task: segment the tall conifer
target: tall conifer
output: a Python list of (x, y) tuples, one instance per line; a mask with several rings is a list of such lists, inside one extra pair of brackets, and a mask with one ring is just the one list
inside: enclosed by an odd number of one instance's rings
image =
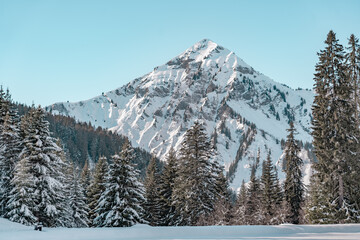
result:
[[(313, 130), (312, 134), (314, 138), (313, 142), (316, 156), (318, 161), (314, 166), (315, 170), (312, 183), (312, 192), (317, 188), (323, 188), (320, 192), (311, 196), (308, 208), (308, 215), (311, 222), (318, 223), (327, 223), (350, 222), (356, 221), (359, 208), (356, 203), (353, 191), (354, 185), (351, 184), (354, 176), (353, 171), (358, 168), (359, 161), (357, 160), (359, 153), (358, 147), (359, 131), (354, 112), (355, 104), (353, 99), (354, 93), (354, 85), (349, 76), (345, 62), (343, 46), (339, 44), (334, 32), (330, 31), (327, 37), (325, 50), (320, 51), (319, 56), (319, 62), (316, 66), (315, 82), (315, 91), (316, 93), (313, 106)], [(319, 184), (319, 186), (314, 186), (314, 184)]]
[(158, 164), (156, 160), (155, 156), (153, 156), (150, 161), (147, 168), (145, 182), (144, 187), (145, 185), (145, 195), (146, 201), (144, 205), (145, 214), (145, 218), (150, 225), (154, 226), (161, 225), (161, 221), (163, 216), (161, 216), (161, 207), (160, 202), (161, 200), (159, 191), (160, 179), (160, 174)]
[[(100, 157), (96, 165), (91, 183), (87, 190), (87, 199), (89, 206), (89, 217), (90, 225), (93, 226), (93, 221), (97, 216), (97, 207), (100, 196), (104, 193), (105, 189), (105, 184), (108, 171), (108, 166), (106, 157)], [(83, 172), (83, 173), (87, 171), (86, 168)], [(85, 176), (86, 172), (83, 176)]]
[(6, 207), (9, 200), (9, 195), (12, 188), (11, 181), (13, 177), (15, 165), (18, 160), (18, 157), (21, 150), (21, 142), (19, 126), (19, 118), (16, 111), (13, 107), (9, 101), (9, 105), (6, 113), (4, 117), (2, 126), (0, 128), (0, 187), (0, 214), (5, 217), (6, 213)]
[(135, 169), (133, 163), (134, 157), (133, 150), (128, 141), (126, 141), (120, 154), (112, 156), (112, 162), (109, 168), (109, 172), (106, 179), (105, 190), (99, 199), (96, 211), (98, 215), (94, 220), (95, 226), (106, 227), (129, 227), (137, 223), (143, 223), (144, 210), (142, 206), (145, 201), (143, 184), (138, 179), (139, 175), (139, 171)]
[(294, 137), (296, 129), (295, 128), (293, 122), (290, 122), (290, 126), (288, 130), (288, 134), (285, 147), (285, 154), (286, 170), (285, 168), (286, 178), (284, 184), (284, 190), (285, 200), (287, 204), (288, 209), (287, 218), (291, 223), (298, 224), (300, 220), (300, 212), (303, 201), (304, 187), (302, 181), (302, 172), (303, 160), (298, 156), (300, 149)]
[(276, 216), (277, 210), (277, 206), (276, 206), (278, 198), (278, 186), (277, 188), (278, 181), (275, 167), (273, 165), (271, 159), (271, 154), (269, 150), (267, 158), (263, 163), (261, 181), (261, 200), (262, 214), (264, 214), (264, 224), (273, 224), (276, 222), (277, 214)]
[(180, 166), (178, 174), (175, 180), (175, 188), (173, 194), (173, 199), (179, 219), (178, 225), (195, 225), (197, 222), (200, 216), (208, 214), (212, 212), (216, 199), (215, 189), (216, 187), (216, 182), (211, 171), (212, 167), (211, 163), (212, 151), (210, 142), (207, 137), (203, 125), (196, 121), (195, 123), (185, 134), (179, 153), (179, 158)]
[(159, 193), (161, 199), (160, 204), (161, 214), (162, 218), (161, 225), (170, 226), (175, 224), (177, 220), (177, 216), (175, 211), (175, 207), (173, 204), (173, 191), (175, 187), (175, 180), (177, 176), (178, 162), (175, 152), (173, 148), (171, 148), (167, 156), (163, 171), (160, 178)]

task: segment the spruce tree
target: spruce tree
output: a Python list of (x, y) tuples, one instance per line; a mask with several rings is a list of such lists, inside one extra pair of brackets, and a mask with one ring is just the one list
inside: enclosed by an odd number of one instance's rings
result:
[[(106, 174), (107, 176), (108, 170), (108, 166), (106, 157), (100, 157), (96, 165), (91, 183), (87, 190), (88, 197), (87, 199), (89, 206), (89, 217), (90, 225), (93, 226), (97, 226), (93, 224), (93, 220), (98, 216), (97, 211), (97, 207), (99, 199), (101, 195), (105, 190)], [(88, 170), (84, 169), (83, 173)], [(82, 176), (84, 176), (88, 173), (86, 173)]]
[(258, 178), (256, 176), (256, 170), (257, 170), (255, 165), (253, 165), (252, 168), (249, 185), (247, 191), (247, 197), (246, 199), (247, 201), (245, 205), (246, 207), (244, 217), (246, 226), (247, 225), (255, 225), (263, 223), (263, 215), (261, 207), (260, 209), (261, 204), (260, 193), (260, 182)]
[(176, 176), (177, 178), (177, 168), (178, 168), (176, 155), (174, 150), (175, 149), (171, 148), (167, 156), (163, 170), (160, 177), (159, 194), (161, 199), (160, 203), (160, 207), (161, 213), (160, 213), (162, 221), (161, 221), (160, 225), (169, 226), (174, 225), (177, 220), (177, 216), (175, 211), (175, 207), (173, 204), (173, 192)]
[(264, 215), (264, 224), (272, 224), (277, 223), (277, 217), (278, 219), (277, 213), (278, 189), (278, 181), (275, 167), (272, 163), (271, 158), (271, 154), (269, 150), (267, 158), (263, 163), (261, 181), (261, 202), (262, 212)]
[[(31, 203), (27, 203), (30, 207), (27, 215), (31, 215), (35, 217), (30, 219), (41, 221), (46, 227), (65, 226), (60, 217), (62, 213), (61, 204), (63, 198), (61, 197), (62, 193), (61, 189), (63, 188), (62, 182), (63, 176), (61, 170), (62, 162), (58, 154), (62, 150), (56, 143), (55, 139), (50, 136), (49, 128), (49, 124), (45, 119), (45, 111), (39, 107), (31, 110), (27, 119), (27, 128), (25, 132), (25, 137), (22, 151), (19, 156), (22, 166), (18, 168), (19, 176), (14, 177), (14, 189), (27, 189), (23, 192), (29, 196), (22, 196), (21, 199), (31, 199)], [(19, 196), (13, 192), (10, 201), (14, 207), (19, 200)], [(27, 176), (26, 179), (20, 177)], [(20, 178), (22, 182), (18, 181)]]
[(139, 175), (139, 171), (135, 169), (132, 163), (134, 159), (133, 150), (128, 141), (126, 141), (120, 154), (112, 156), (112, 163), (109, 168), (109, 172), (106, 179), (105, 191), (101, 196), (98, 202), (97, 209), (98, 216), (93, 220), (97, 227), (129, 227), (135, 224), (144, 222), (143, 218), (144, 210), (142, 205), (145, 201), (143, 184), (138, 179)]
[(246, 217), (245, 217), (247, 206), (248, 201), (247, 188), (245, 184), (245, 182), (243, 179), (240, 189), (238, 196), (237, 194), (236, 204), (236, 208), (235, 219), (232, 221), (237, 225), (243, 225), (247, 224)]
[(197, 223), (200, 216), (210, 214), (213, 210), (216, 199), (216, 182), (211, 171), (212, 167), (210, 160), (212, 157), (212, 151), (210, 142), (207, 137), (203, 126), (198, 122), (196, 122), (190, 129), (186, 131), (179, 153), (179, 159), (180, 165), (178, 174), (175, 180), (175, 188), (173, 192), (173, 202), (176, 207), (176, 213), (179, 218), (177, 224), (180, 225), (194, 225)]
[(312, 189), (323, 188), (318, 194), (312, 196), (309, 202), (308, 211), (309, 220), (314, 223), (327, 223), (350, 222), (357, 221), (357, 217), (359, 209), (353, 190), (355, 186), (353, 184), (354, 170), (359, 168), (359, 161), (357, 160), (359, 152), (358, 148), (359, 130), (354, 113), (355, 104), (353, 99), (354, 93), (354, 86), (346, 68), (343, 46), (339, 44), (334, 32), (330, 31), (327, 37), (325, 50), (320, 51), (319, 56), (319, 62), (316, 66), (315, 82), (315, 91), (316, 93), (313, 106), (313, 141), (315, 153), (318, 161), (314, 166), (315, 170), (312, 183), (320, 186), (311, 186)]
[(40, 106), (34, 111), (33, 126), (29, 135), (25, 137), (24, 144), (25, 146), (19, 158), (28, 158), (31, 165), (30, 173), (34, 176), (35, 186), (33, 197), (36, 204), (35, 210), (35, 214), (44, 225), (48, 227), (61, 226), (65, 224), (57, 222), (62, 210), (59, 206), (59, 202), (63, 201), (61, 193), (63, 175), (61, 171), (62, 160), (59, 156), (59, 153), (63, 150), (56, 144), (56, 140), (50, 135), (49, 128), (49, 122), (45, 118), (45, 112)]
[(33, 225), (39, 220), (35, 215), (35, 203), (33, 200), (32, 193), (36, 186), (34, 184), (34, 177), (30, 173), (30, 169), (31, 167), (28, 158), (23, 158), (17, 162), (15, 168), (14, 172), (14, 176), (11, 181), (12, 189), (10, 193), (9, 199), (7, 203), (7, 212), (5, 217), (9, 218), (9, 220), (20, 223), (26, 225)]
[(300, 149), (294, 137), (296, 130), (294, 126), (293, 122), (290, 122), (290, 126), (288, 130), (289, 133), (287, 137), (286, 143), (285, 154), (286, 168), (285, 170), (286, 174), (286, 178), (284, 184), (284, 196), (289, 210), (287, 216), (288, 221), (295, 224), (298, 224), (300, 220), (300, 212), (303, 201), (304, 187), (302, 181), (302, 172), (303, 160), (298, 156)]
[(150, 225), (154, 226), (161, 225), (161, 209), (160, 202), (161, 200), (159, 192), (160, 176), (159, 168), (155, 157), (153, 156), (151, 159), (147, 168), (145, 182), (145, 195), (146, 201), (144, 205), (145, 214), (145, 218)]
[(73, 163), (72, 162), (70, 166), (71, 176), (70, 193), (69, 200), (70, 214), (72, 221), (72, 227), (78, 228), (87, 227), (88, 227), (89, 222), (88, 215), (89, 210), (87, 205), (86, 203), (86, 199), (84, 195), (84, 191), (83, 186), (80, 181), (80, 171), (74, 167)]
[(11, 184), (11, 180), (13, 176), (15, 165), (18, 160), (18, 158), (21, 148), (21, 143), (19, 125), (19, 118), (16, 111), (12, 106), (8, 106), (8, 109), (4, 118), (2, 126), (0, 128), (0, 186), (0, 216), (6, 216), (6, 206), (9, 199), (9, 195), (12, 188)]
[[(60, 197), (57, 204), (59, 207), (61, 212), (59, 218), (57, 218), (58, 226), (69, 227), (73, 227), (74, 220), (71, 214), (71, 196), (73, 176), (73, 163), (66, 158), (64, 151), (60, 150), (57, 155), (61, 160), (56, 167), (57, 171), (62, 173), (61, 179), (62, 187), (59, 193)], [(61, 141), (58, 139), (56, 144), (61, 147)]]

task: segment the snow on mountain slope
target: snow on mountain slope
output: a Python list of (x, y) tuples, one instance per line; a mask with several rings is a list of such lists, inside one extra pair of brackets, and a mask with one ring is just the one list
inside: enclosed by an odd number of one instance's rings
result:
[[(177, 149), (180, 145), (185, 132), (197, 119), (205, 124), (208, 134), (216, 144), (220, 159), (231, 176), (233, 188), (238, 188), (243, 180), (248, 181), (250, 176), (250, 167), (255, 161), (258, 149), (260, 149), (261, 161), (266, 157), (268, 149), (271, 149), (272, 160), (279, 165), (279, 178), (284, 178), (279, 159), (282, 154), (280, 141), (286, 138), (289, 120), (293, 120), (298, 131), (297, 139), (307, 142), (311, 142), (310, 130), (311, 116), (311, 105), (313, 101), (313, 92), (308, 90), (294, 90), (276, 82), (255, 70), (232, 52), (207, 39), (204, 39), (163, 65), (157, 67), (151, 72), (130, 82), (122, 87), (88, 100), (74, 103), (56, 103), (46, 109), (55, 114), (61, 114), (75, 117), (79, 121), (90, 122), (96, 126), (100, 126), (129, 137), (133, 145), (141, 147), (163, 158), (172, 146)], [(304, 152), (305, 161), (309, 164), (309, 157)], [(261, 163), (257, 174), (261, 173)]]

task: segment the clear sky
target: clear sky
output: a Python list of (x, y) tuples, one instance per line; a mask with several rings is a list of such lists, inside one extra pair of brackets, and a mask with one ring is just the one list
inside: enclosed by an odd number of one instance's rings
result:
[(292, 87), (312, 88), (314, 67), (317, 60), (316, 52), (325, 47), (323, 43), (329, 30), (333, 29), (343, 44), (347, 44), (347, 39), (352, 32), (360, 38), (360, 1), (342, 0), (331, 1), (327, 0), (294, 1), (266, 0), (262, 1), (200, 0), (163, 1), (157, 0), (130, 0), (126, 1), (96, 0), (0, 0), (0, 84), (9, 88), (15, 100), (23, 103), (47, 105), (61, 101), (78, 101), (88, 99), (119, 87), (134, 79), (152, 71), (154, 67), (163, 64), (203, 38), (207, 38), (235, 52), (239, 57), (259, 71), (279, 82), (284, 83)]

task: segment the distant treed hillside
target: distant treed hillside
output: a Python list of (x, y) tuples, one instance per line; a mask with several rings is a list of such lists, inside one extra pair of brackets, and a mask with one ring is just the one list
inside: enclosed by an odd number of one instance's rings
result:
[[(73, 118), (64, 116), (48, 114), (47, 119), (50, 124), (50, 130), (55, 138), (59, 138), (64, 146), (67, 156), (78, 165), (82, 167), (87, 159), (92, 163), (96, 162), (100, 156), (104, 156), (110, 159), (110, 156), (120, 151), (123, 144), (126, 138), (122, 136), (103, 129), (99, 127), (95, 129), (91, 124), (78, 122)], [(141, 172), (141, 177), (145, 176), (146, 167), (151, 158), (150, 154), (144, 150), (139, 148), (135, 148), (136, 157), (136, 163), (138, 168)], [(28, 106), (21, 104), (17, 104), (18, 110), (20, 116), (24, 115), (30, 108)]]

